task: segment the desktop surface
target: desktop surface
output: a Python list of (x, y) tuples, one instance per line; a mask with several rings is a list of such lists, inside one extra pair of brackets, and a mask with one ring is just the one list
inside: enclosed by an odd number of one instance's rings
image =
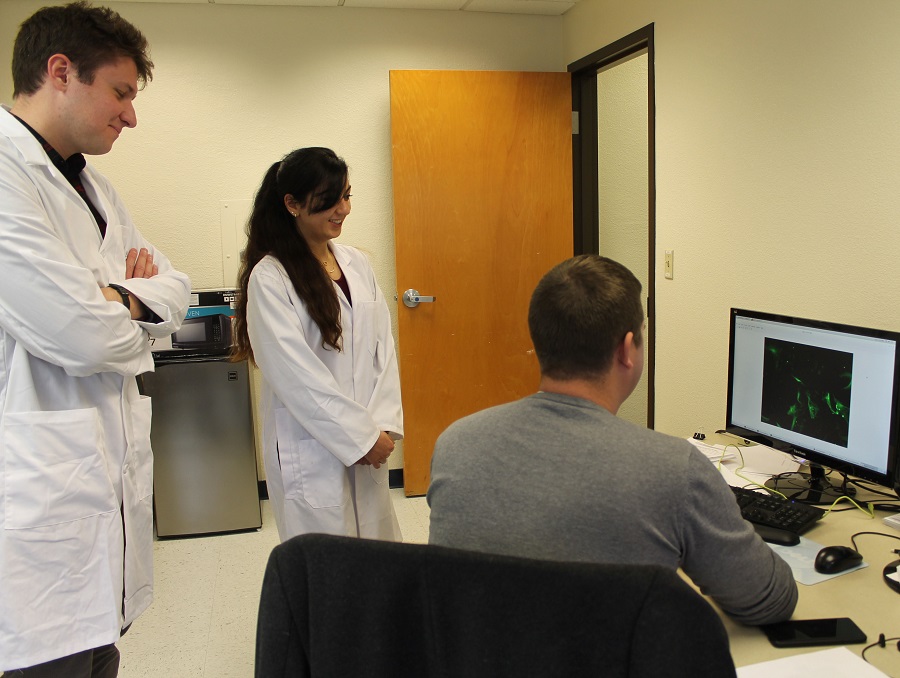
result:
[[(885, 566), (899, 558), (893, 549), (900, 548), (900, 543), (895, 539), (870, 535), (856, 536), (856, 544), (868, 567), (844, 573), (814, 585), (799, 584), (799, 601), (792, 619), (849, 617), (864, 631), (868, 639), (868, 643), (846, 646), (859, 656), (867, 644), (877, 641), (881, 632), (888, 638), (900, 637), (900, 594), (888, 587), (882, 574)], [(803, 536), (823, 546), (841, 545), (852, 546), (850, 536), (862, 532), (875, 532), (900, 537), (900, 531), (894, 530), (883, 523), (884, 512), (877, 512), (874, 520), (858, 509), (829, 513)], [(722, 617), (730, 640), (732, 656), (737, 667), (823, 649), (818, 647), (781, 649), (773, 647), (760, 629), (739, 624), (729, 618), (710, 600)], [(875, 667), (890, 676), (900, 676), (900, 654), (894, 641), (886, 649), (874, 648), (865, 656)], [(746, 468), (739, 471), (741, 475), (760, 481), (751, 474), (755, 455), (770, 455), (770, 450), (741, 447)], [(733, 483), (733, 474), (740, 461), (723, 462), (725, 478)], [(732, 444), (733, 438), (713, 436), (709, 443)], [(850, 507), (850, 503), (840, 502), (838, 508)]]

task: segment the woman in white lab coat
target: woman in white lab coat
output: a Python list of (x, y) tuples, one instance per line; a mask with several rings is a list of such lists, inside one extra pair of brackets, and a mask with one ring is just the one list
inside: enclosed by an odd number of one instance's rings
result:
[(269, 497), (281, 539), (312, 532), (400, 541), (400, 530), (389, 495), (387, 460), (403, 431), (398, 369), (388, 308), (367, 258), (355, 248), (334, 243), (351, 208), (347, 165), (328, 148), (298, 149), (270, 167), (256, 195), (248, 227), (248, 240), (239, 277), (241, 293), (236, 316), (235, 358), (250, 358), (259, 366), (263, 377), (264, 456)]

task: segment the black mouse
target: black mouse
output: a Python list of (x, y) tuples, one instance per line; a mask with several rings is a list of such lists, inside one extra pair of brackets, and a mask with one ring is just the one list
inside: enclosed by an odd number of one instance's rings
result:
[(817, 572), (824, 574), (834, 574), (839, 573), (859, 565), (863, 561), (863, 556), (852, 548), (844, 546), (829, 546), (821, 549), (818, 553), (815, 560), (814, 567)]

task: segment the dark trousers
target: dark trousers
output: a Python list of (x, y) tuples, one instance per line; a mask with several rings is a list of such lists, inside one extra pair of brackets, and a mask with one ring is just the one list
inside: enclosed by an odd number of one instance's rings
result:
[(116, 678), (118, 672), (120, 655), (118, 650), (114, 644), (105, 646), (86, 651), (27, 668), (8, 671), (2, 674), (2, 678)]

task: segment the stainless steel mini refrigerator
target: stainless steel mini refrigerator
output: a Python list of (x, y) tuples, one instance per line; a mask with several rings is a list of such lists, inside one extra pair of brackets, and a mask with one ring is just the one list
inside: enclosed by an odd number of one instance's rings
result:
[(159, 537), (203, 534), (259, 528), (261, 524), (257, 470), (247, 361), (232, 363), (223, 355), (176, 355), (156, 356), (156, 371), (142, 375), (144, 393), (152, 397), (152, 419), (151, 440), (154, 453), (154, 498), (157, 532)]

